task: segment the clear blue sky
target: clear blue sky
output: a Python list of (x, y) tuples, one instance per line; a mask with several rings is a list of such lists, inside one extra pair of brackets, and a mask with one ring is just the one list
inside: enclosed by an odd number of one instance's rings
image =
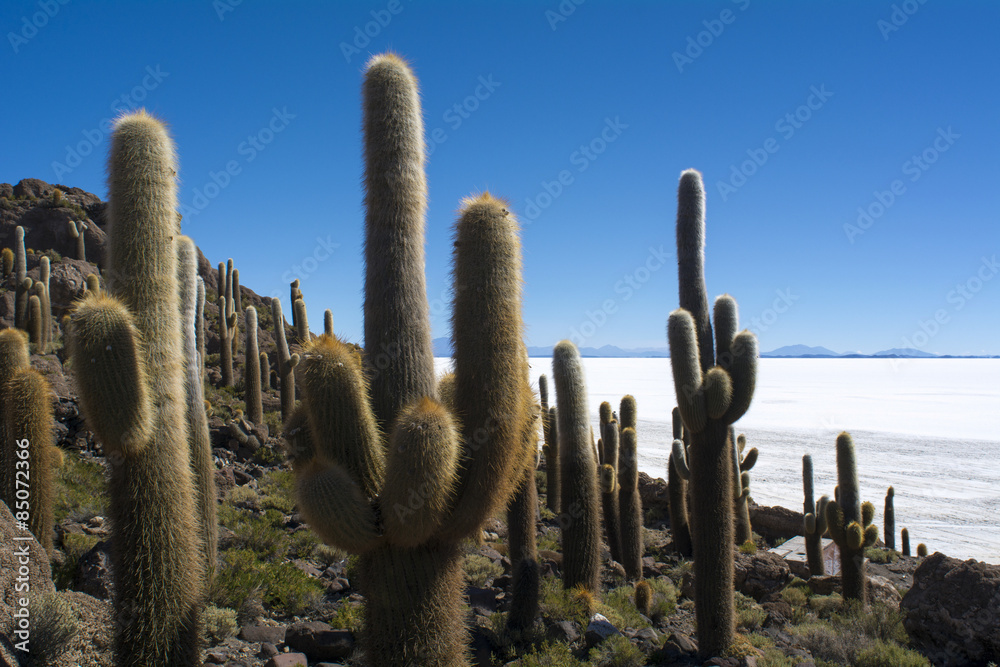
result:
[[(0, 8), (0, 65), (5, 78), (0, 182), (35, 177), (105, 194), (106, 121), (121, 107), (145, 106), (170, 124), (180, 152), (185, 228), (214, 264), (234, 257), (244, 285), (287, 301), (289, 280), (299, 276), (315, 328), (321, 326), (323, 308), (333, 309), (338, 334), (362, 341), (362, 177), (359, 88), (366, 56), (392, 48), (410, 60), (420, 81), (430, 145), (427, 271), (435, 337), (449, 335), (450, 237), (455, 211), (462, 196), (485, 189), (509, 198), (524, 226), (525, 312), (530, 345), (548, 345), (573, 334), (587, 346), (665, 347), (665, 317), (677, 304), (674, 234), (677, 177), (688, 166), (703, 171), (708, 193), (707, 275), (710, 294), (733, 293), (764, 350), (797, 343), (868, 352), (909, 344), (936, 353), (1000, 353), (1000, 232), (998, 86), (1000, 5), (992, 1), (716, 2), (445, 2), (390, 0), (371, 2), (154, 1), (6, 0)], [(859, 206), (873, 214), (858, 225)]]

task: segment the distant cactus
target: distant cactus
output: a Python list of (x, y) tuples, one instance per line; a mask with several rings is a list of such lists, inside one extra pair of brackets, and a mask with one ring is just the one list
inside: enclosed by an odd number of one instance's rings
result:
[(297, 337), (300, 343), (304, 345), (310, 341), (311, 337), (309, 329), (306, 306), (303, 299), (297, 299), (293, 305), (293, 311), (295, 315)]
[(227, 281), (226, 264), (223, 262), (219, 262), (217, 269), (217, 278), (216, 285), (218, 302), (221, 304), (221, 299), (227, 297), (226, 288)]
[(621, 434), (621, 449), (619, 459), (619, 498), (621, 517), (621, 539), (622, 561), (628, 580), (642, 579), (643, 536), (642, 505), (638, 487), (638, 461), (636, 432), (632, 427), (626, 427)]
[[(532, 418), (525, 418), (522, 435), (523, 449), (522, 475), (507, 510), (508, 522), (508, 555), (512, 568), (511, 605), (506, 626), (513, 631), (524, 630), (532, 626), (539, 611), (540, 568), (538, 563), (536, 537), (537, 528), (538, 500), (535, 476), (535, 465), (538, 448), (538, 406), (534, 405), (533, 397), (530, 391), (524, 393), (525, 413)], [(528, 366), (526, 358), (523, 367), (525, 386), (528, 381)]]
[(44, 354), (43, 328), (44, 320), (42, 312), (41, 300), (38, 294), (39, 291), (43, 291), (39, 282), (34, 284), (40, 290), (33, 290), (37, 292), (29, 297), (29, 318), (28, 329), (30, 342), (34, 347), (36, 353), (40, 354)]
[(265, 352), (260, 352), (259, 354), (260, 380), (262, 388), (265, 391), (272, 389), (271, 380), (271, 372), (269, 358)]
[(69, 235), (76, 240), (76, 259), (86, 262), (86, 255), (85, 232), (88, 227), (85, 221), (71, 221), (68, 221)]
[(334, 335), (334, 326), (333, 315), (332, 310), (326, 309), (324, 312), (324, 330), (325, 334), (330, 336)]
[(705, 658), (721, 654), (731, 646), (735, 633), (732, 487), (733, 483), (732, 444), (728, 428), (748, 410), (754, 392), (758, 354), (756, 338), (748, 330), (738, 333), (736, 300), (726, 294), (716, 299), (714, 308), (715, 336), (709, 315), (704, 276), (704, 246), (705, 242), (704, 191), (700, 173), (691, 169), (682, 174), (678, 192), (677, 237), (680, 308), (669, 315), (668, 334), (675, 391), (684, 427), (691, 436), (687, 454), (691, 477), (691, 506), (694, 559), (695, 599), (699, 655)]
[(271, 299), (272, 319), (274, 328), (276, 344), (276, 355), (278, 368), (277, 372), (279, 379), (281, 402), (281, 413), (283, 423), (291, 417), (295, 407), (295, 368), (299, 362), (299, 354), (290, 355), (285, 333), (285, 323), (279, 298)]
[(672, 449), (668, 459), (668, 481), (669, 509), (673, 547), (676, 553), (685, 558), (692, 557), (692, 547), (687, 506), (689, 470), (687, 466), (682, 423), (678, 407), (672, 409), (673, 435)]
[(607, 438), (604, 442), (602, 458), (604, 462), (600, 467), (600, 486), (602, 506), (602, 514), (605, 533), (612, 560), (624, 564), (621, 543), (621, 518), (619, 491), (619, 460), (620, 438), (617, 420), (611, 420), (605, 430)]
[(47, 256), (42, 256), (40, 260), (39, 267), (40, 276), (39, 283), (42, 286), (38, 293), (41, 302), (42, 318), (42, 349), (46, 352), (51, 348), (52, 328), (51, 303), (50, 292), (50, 279), (51, 275), (50, 258)]
[(0, 266), (2, 266), (2, 277), (5, 281), (13, 271), (14, 261), (14, 252), (9, 248), (4, 248), (0, 253)]
[[(0, 402), (6, 402), (5, 386), (18, 371), (29, 367), (30, 362), (29, 341), (27, 333), (21, 329), (9, 328), (0, 330), (0, 398)], [(7, 435), (3, 415), (0, 411), (0, 459), (3, 463), (0, 467), (0, 501), (9, 502), (15, 498), (15, 470), (13, 453), (7, 451), (7, 447), (13, 444), (20, 436), (15, 433)]]
[(247, 417), (253, 424), (258, 425), (263, 423), (263, 416), (260, 360), (258, 344), (257, 323), (257, 312), (253, 306), (248, 306), (245, 312), (246, 338), (244, 385), (244, 399)]
[(884, 527), (883, 538), (886, 548), (893, 550), (895, 549), (895, 533), (894, 510), (894, 488), (889, 486), (886, 494), (884, 508)]
[(546, 464), (546, 497), (548, 509), (558, 516), (560, 511), (561, 489), (561, 480), (559, 454), (556, 430), (557, 430), (555, 408), (549, 406), (548, 397), (548, 380), (546, 375), (542, 374), (539, 378), (539, 389), (543, 430), (543, 452)]
[(239, 313), (243, 313), (242, 304), (242, 294), (239, 279), (239, 270), (235, 267), (232, 272), (233, 293), (234, 307), (234, 312)]
[[(3, 500), (16, 515), (26, 511), (28, 528), (51, 557), (55, 555), (53, 549), (53, 485), (55, 456), (53, 406), (53, 394), (50, 386), (41, 374), (29, 367), (22, 367), (2, 386), (3, 412), (4, 432), (10, 437), (2, 443), (2, 459), (11, 470), (8, 475), (18, 474), (14, 471), (28, 471), (24, 476), (18, 475), (14, 484), (10, 484)], [(22, 502), (21, 481), (27, 481), (27, 502)]]
[(822, 535), (827, 531), (826, 508), (829, 498), (825, 495), (820, 498), (818, 503), (814, 503), (813, 466), (811, 456), (807, 454), (802, 457), (803, 475), (804, 503), (803, 507), (804, 521), (803, 530), (805, 539), (808, 568), (811, 576), (825, 576), (825, 561), (822, 551)]
[(599, 593), (600, 553), (600, 513), (597, 483), (597, 468), (592, 442), (592, 435), (588, 422), (587, 393), (582, 363), (576, 346), (568, 341), (562, 341), (555, 346), (553, 353), (553, 372), (557, 396), (562, 480), (562, 493), (560, 522), (562, 530), (563, 567), (562, 572), (564, 589), (581, 586), (594, 593)]
[(28, 303), (30, 296), (29, 291), (32, 285), (27, 275), (27, 264), (24, 240), (25, 232), (23, 226), (17, 226), (15, 230), (15, 259), (14, 263), (15, 283), (15, 327), (27, 331), (29, 314), (29, 307)]
[(234, 289), (234, 262), (232, 258), (228, 258), (226, 264), (225, 287), (225, 296), (228, 309), (227, 316), (238, 312), (235, 307)]
[(290, 282), (290, 303), (292, 306), (292, 328), (298, 331), (298, 323), (296, 319), (296, 315), (294, 306), (295, 302), (303, 298), (303, 294), (300, 288), (300, 279), (296, 279)]
[(917, 557), (922, 558), (926, 557), (928, 554), (928, 548), (925, 544), (921, 543), (917, 547)]
[[(736, 545), (752, 540), (752, 529), (749, 514), (750, 479), (749, 470), (753, 468), (758, 458), (758, 448), (752, 448), (744, 457), (743, 453), (746, 445), (746, 439), (744, 434), (740, 434), (734, 443), (733, 454), (733, 479), (735, 534)], [(731, 439), (733, 432), (731, 429), (730, 435)]]
[[(612, 418), (612, 410), (609, 402), (605, 401), (600, 404), (599, 409), (598, 449), (597, 450), (598, 457), (597, 462), (599, 466), (609, 462), (605, 458), (603, 443), (608, 439), (606, 433)], [(618, 428), (617, 419), (614, 425)]]
[(652, 590), (651, 586), (646, 580), (642, 580), (636, 583), (634, 591), (634, 600), (637, 610), (644, 615), (649, 617), (651, 612)]
[(86, 421), (101, 442), (110, 466), (109, 495), (115, 562), (115, 651), (117, 664), (156, 667), (199, 665), (198, 615), (205, 582), (199, 547), (199, 534), (190, 461), (182, 357), (183, 353), (175, 239), (179, 234), (174, 146), (162, 123), (141, 110), (118, 118), (112, 134), (109, 162), (109, 200), (108, 291), (114, 296), (88, 295), (74, 312), (71, 339), (77, 387)]
[(874, 545), (878, 538), (878, 528), (871, 524), (876, 510), (870, 502), (861, 503), (854, 444), (850, 434), (843, 432), (837, 437), (837, 458), (839, 501), (828, 502), (826, 509), (828, 531), (840, 549), (842, 590), (844, 600), (859, 600), (863, 605), (866, 601), (866, 573), (864, 549)]
[(91, 293), (95, 294), (99, 294), (101, 290), (100, 287), (100, 277), (96, 274), (88, 274), (86, 278), (86, 290)]
[(908, 529), (904, 527), (901, 531), (901, 546), (902, 548), (901, 553), (905, 556), (911, 556), (909, 537)]
[(227, 314), (229, 310), (229, 301), (227, 297), (223, 296), (218, 299), (219, 311), (220, 362), (221, 370), (221, 386), (229, 387), (234, 385), (233, 348), (233, 339), (237, 332), (237, 317), (235, 313)]

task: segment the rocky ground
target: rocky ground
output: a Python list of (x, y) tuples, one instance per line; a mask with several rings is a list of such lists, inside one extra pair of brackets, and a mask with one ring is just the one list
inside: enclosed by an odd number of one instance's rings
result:
[[(753, 508), (757, 550), (735, 550), (739, 639), (731, 655), (698, 662), (690, 562), (673, 555), (665, 482), (642, 475), (640, 486), (646, 517), (644, 575), (654, 589), (653, 605), (648, 616), (638, 611), (622, 567), (603, 554), (603, 589), (597, 597), (562, 590), (558, 519), (546, 508), (544, 461), (537, 477), (541, 507), (537, 535), (542, 572), (541, 615), (534, 630), (514, 638), (504, 628), (511, 578), (503, 516), (491, 519), (478, 541), (465, 544), (466, 595), (470, 648), (475, 665), (727, 665), (871, 665), (986, 664), (1000, 653), (1000, 567), (934, 555), (922, 560), (875, 548), (870, 554), (871, 606), (863, 612), (841, 603), (838, 576), (801, 580), (769, 548), (800, 532), (801, 514), (782, 508)], [(280, 432), (279, 399), (273, 387), (265, 390), (265, 424), (250, 424), (242, 417), (242, 388), (219, 388), (216, 271), (203, 256), (199, 268), (209, 293), (206, 305), (208, 356), (206, 395), (216, 468), (220, 525), (219, 566), (205, 615), (204, 665), (288, 667), (366, 664), (358, 645), (365, 601), (358, 587), (355, 558), (319, 543), (296, 510)], [(30, 576), (33, 594), (42, 601), (35, 617), (54, 645), (45, 649), (58, 665), (110, 665), (114, 556), (109, 547), (103, 452), (81, 418), (61, 335), (56, 335), (53, 353), (32, 356), (32, 365), (48, 377), (56, 396), (56, 439), (65, 459), (58, 472), (56, 552), (50, 561), (35, 543)], [(15, 186), (0, 183), (0, 243), (12, 246), (14, 224), (26, 226), (29, 275), (35, 275), (42, 252), (52, 259), (52, 299), (55, 322), (71, 308), (104, 250), (103, 205), (97, 197), (76, 189), (26, 179)], [(7, 549), (0, 556), (0, 665), (18, 665), (11, 634), (15, 563)], [(260, 314), (260, 346), (275, 364), (269, 303), (243, 286), (243, 305), (256, 305)], [(67, 220), (89, 217), (86, 261), (73, 258), (77, 243), (67, 234)], [(13, 298), (5, 280), (0, 286), (0, 327), (10, 325)], [(0, 529), (7, 545), (16, 531), (9, 511), (0, 504)], [(65, 206), (50, 206), (56, 186), (64, 193)], [(235, 357), (238, 376), (242, 369), (241, 343)]]

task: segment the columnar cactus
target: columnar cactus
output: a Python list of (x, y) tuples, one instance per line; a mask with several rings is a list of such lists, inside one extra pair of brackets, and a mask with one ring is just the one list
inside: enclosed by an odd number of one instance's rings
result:
[(245, 310), (246, 342), (244, 372), (244, 400), (246, 408), (246, 414), (249, 421), (256, 425), (262, 424), (264, 419), (262, 403), (260, 355), (258, 346), (257, 321), (257, 311), (252, 305)]
[(295, 317), (297, 338), (301, 344), (305, 344), (309, 342), (311, 338), (308, 322), (306, 306), (303, 299), (298, 299), (293, 304), (293, 310)]
[(15, 258), (14, 263), (15, 285), (15, 327), (27, 331), (29, 312), (28, 302), (30, 297), (29, 291), (32, 286), (27, 274), (26, 254), (24, 240), (25, 232), (23, 226), (17, 226), (15, 230)]
[(622, 399), (620, 403), (618, 419), (619, 423), (619, 427), (622, 432), (627, 428), (637, 429), (637, 407), (635, 398), (631, 395), (625, 395)]
[[(619, 479), (619, 464), (620, 434), (617, 420), (611, 419), (604, 429), (606, 436), (603, 441), (602, 456), (603, 463), (600, 467), (600, 487), (605, 535), (611, 554), (611, 559), (619, 563), (624, 563), (622, 554), (621, 541), (621, 518), (619, 495), (620, 486)], [(611, 410), (609, 405), (608, 412), (609, 419)]]
[(76, 240), (76, 260), (86, 261), (85, 231), (88, 227), (86, 222), (82, 220), (80, 221), (68, 221), (68, 227), (70, 236)]
[(334, 335), (334, 326), (333, 315), (332, 310), (326, 309), (324, 312), (324, 333), (330, 336)]
[[(51, 388), (42, 375), (25, 365), (15, 372), (0, 390), (3, 401), (3, 430), (8, 438), (3, 441), (1, 459), (9, 470), (8, 488), (2, 499), (17, 517), (27, 513), (27, 527), (47, 552), (50, 558), (53, 554), (53, 479), (56, 454), (54, 441), (53, 396)], [(23, 482), (27, 482), (27, 499), (20, 493)]]
[(295, 370), (300, 358), (298, 354), (290, 354), (285, 333), (285, 323), (279, 298), (271, 299), (272, 318), (274, 327), (276, 344), (276, 354), (280, 389), (282, 422), (287, 421), (294, 411), (295, 405)]
[(863, 605), (866, 601), (866, 585), (865, 548), (874, 545), (878, 538), (878, 528), (872, 524), (876, 508), (869, 502), (861, 503), (854, 444), (850, 434), (843, 432), (836, 438), (839, 499), (828, 503), (826, 508), (827, 526), (831, 536), (840, 549), (842, 591), (845, 600), (859, 600)]
[[(19, 370), (29, 367), (30, 359), (28, 334), (21, 329), (9, 328), (0, 330), (0, 397), (6, 402), (5, 386)], [(6, 433), (2, 413), (0, 413), (0, 469), (0, 500), (7, 502), (14, 498), (15, 480), (14, 452), (7, 449), (20, 435)]]
[(44, 289), (39, 282), (35, 282), (33, 291), (36, 292), (29, 297), (29, 311), (28, 328), (29, 338), (37, 354), (45, 354), (43, 335), (44, 318), (42, 312), (41, 299), (39, 295)]
[(2, 277), (5, 281), (13, 271), (14, 263), (14, 252), (9, 248), (4, 248), (0, 253), (0, 267), (2, 267)]
[[(524, 456), (524, 421), (530, 419), (520, 308), (520, 251), (516, 222), (503, 203), (487, 194), (465, 201), (456, 228), (454, 268), (455, 415), (434, 400), (435, 380), (429, 338), (429, 312), (423, 287), (424, 163), (422, 120), (415, 78), (405, 62), (390, 54), (376, 56), (367, 63), (364, 99), (367, 210), (366, 225), (365, 366), (351, 347), (325, 334), (307, 344), (303, 357), (303, 402), (286, 424), (296, 473), (296, 499), (306, 521), (326, 542), (360, 556), (360, 576), (366, 599), (364, 644), (368, 663), (381, 666), (428, 665), (447, 667), (466, 665), (462, 605), (462, 540), (479, 532), (485, 520), (510, 501)], [(384, 353), (392, 357), (389, 364), (378, 363)]]
[(678, 195), (677, 237), (679, 268), (680, 308), (669, 315), (668, 334), (675, 389), (683, 424), (691, 439), (687, 455), (691, 479), (691, 514), (696, 517), (691, 530), (694, 552), (695, 603), (700, 656), (707, 657), (722, 654), (732, 643), (734, 636), (733, 485), (732, 444), (728, 427), (745, 413), (753, 397), (758, 353), (756, 338), (748, 331), (738, 333), (736, 301), (727, 295), (717, 298), (714, 309), (715, 329), (714, 344), (704, 280), (704, 191), (700, 174), (692, 169), (682, 173)]
[(229, 313), (229, 307), (230, 301), (225, 295), (218, 299), (219, 313), (220, 350), (221, 385), (226, 387), (233, 386), (234, 382), (233, 359), (233, 339), (237, 333), (237, 317), (235, 313)]
[(203, 278), (198, 275), (196, 283), (196, 303), (195, 326), (196, 344), (199, 368), (200, 368), (200, 377), (204, 378), (205, 370), (206, 344), (204, 308), (206, 299), (206, 290)]
[(242, 308), (242, 299), (239, 278), (239, 270), (235, 267), (232, 272), (233, 294), (233, 298), (234, 312), (239, 313), (244, 312)]
[[(740, 434), (735, 440), (733, 451), (733, 488), (734, 500), (735, 540), (738, 545), (752, 539), (752, 530), (749, 513), (750, 478), (749, 471), (756, 463), (758, 456), (758, 448), (752, 448), (744, 457), (743, 453), (746, 445), (746, 439), (744, 434)], [(730, 438), (732, 439), (733, 430), (730, 430)]]
[(110, 465), (110, 506), (115, 554), (115, 652), (117, 666), (158, 666), (195, 665), (199, 663), (198, 613), (205, 587), (190, 461), (182, 357), (183, 353), (175, 239), (179, 234), (175, 149), (162, 123), (141, 110), (117, 119), (112, 136), (109, 161), (109, 240), (106, 275), (109, 295), (88, 295), (73, 314), (72, 348), (77, 386), (83, 412), (90, 427), (101, 442)]
[(49, 256), (42, 256), (39, 264), (40, 278), (39, 283), (42, 287), (38, 293), (41, 302), (42, 326), (42, 348), (46, 353), (51, 346), (52, 328), (50, 285), (51, 269)]
[(226, 263), (225, 292), (225, 296), (228, 309), (227, 314), (239, 313), (235, 308), (234, 287), (234, 262), (232, 258), (228, 258)]
[(908, 528), (901, 528), (901, 553), (905, 556), (911, 556)]
[(678, 408), (674, 407), (672, 411), (673, 431), (672, 451), (668, 459), (668, 481), (669, 509), (673, 546), (676, 553), (685, 558), (690, 558), (692, 554), (692, 548), (687, 505), (689, 472), (686, 461), (686, 453), (683, 437), (683, 426)]
[(884, 508), (884, 525), (883, 538), (886, 548), (893, 550), (895, 549), (895, 533), (894, 510), (894, 488), (889, 486), (886, 494)]
[(265, 352), (259, 352), (260, 382), (264, 391), (272, 389), (271, 380), (271, 371), (269, 358)]
[(226, 291), (227, 280), (226, 263), (220, 262), (217, 269), (217, 281), (216, 283), (218, 303), (221, 304), (221, 299), (227, 296)]
[(582, 364), (577, 347), (565, 339), (556, 345), (553, 352), (553, 370), (558, 406), (558, 432), (562, 474), (561, 525), (563, 560), (563, 585), (568, 589), (580, 586), (595, 594), (599, 592), (600, 550), (600, 513), (597, 483), (597, 468), (589, 422), (587, 392)]
[(924, 543), (920, 543), (917, 547), (917, 558), (926, 558), (929, 552), (928, 547)]
[(803, 507), (804, 521), (803, 527), (806, 546), (807, 562), (809, 570), (811, 576), (825, 576), (825, 561), (822, 550), (822, 535), (827, 531), (826, 512), (826, 506), (829, 501), (828, 495), (822, 496), (816, 504), (814, 500), (813, 465), (810, 455), (806, 454), (802, 457), (803, 473), (804, 503)]
[[(606, 432), (612, 419), (612, 410), (609, 402), (605, 401), (599, 405), (599, 419), (598, 448), (597, 450), (599, 466), (609, 462), (605, 458), (603, 443), (607, 440)], [(614, 425), (618, 428), (617, 419)]]
[(192, 240), (184, 235), (176, 238), (178, 255), (178, 281), (180, 293), (186, 411), (191, 469), (196, 493), (195, 501), (201, 544), (202, 563), (207, 582), (211, 583), (216, 568), (218, 532), (215, 470), (210, 433), (207, 420), (203, 387), (203, 364), (199, 353), (198, 328), (203, 319), (204, 284), (201, 278), (197, 276), (197, 250)]
[(622, 562), (628, 579), (637, 580), (642, 578), (643, 537), (642, 506), (638, 486), (638, 468), (637, 441), (635, 429), (627, 426), (621, 433), (621, 447), (619, 459), (619, 479), (620, 527)]
[(546, 487), (547, 495), (546, 499), (549, 510), (558, 515), (560, 511), (561, 489), (560, 459), (556, 434), (556, 418), (554, 406), (550, 408), (548, 401), (548, 380), (546, 375), (542, 374), (539, 378), (539, 389), (543, 430), (543, 453), (546, 464), (546, 474), (547, 480)]
[(298, 326), (294, 305), (297, 300), (303, 299), (303, 294), (299, 287), (301, 282), (298, 278), (290, 282), (290, 303), (292, 306), (292, 327), (297, 330)]
[[(538, 449), (537, 416), (537, 407), (533, 402), (533, 395), (529, 391), (525, 393), (525, 412), (533, 418), (525, 418), (521, 438), (523, 442), (523, 473), (508, 507), (508, 556), (511, 562), (512, 571), (511, 592), (512, 599), (507, 625), (513, 631), (528, 629), (533, 625), (539, 609), (539, 595), (540, 575), (536, 539), (538, 507), (538, 499), (535, 478), (535, 467)], [(527, 385), (528, 366), (525, 358), (524, 369), (524, 381)]]

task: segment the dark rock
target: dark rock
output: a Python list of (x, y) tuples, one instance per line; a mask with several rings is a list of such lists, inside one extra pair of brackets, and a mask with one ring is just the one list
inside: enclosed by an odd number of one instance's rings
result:
[(236, 486), (236, 481), (233, 467), (226, 467), (215, 471), (215, 481), (217, 496), (220, 501), (225, 499), (229, 491)]
[(247, 484), (253, 481), (255, 479), (253, 477), (242, 470), (238, 469), (233, 469), (233, 475), (234, 479), (237, 485), (242, 486)]
[(936, 664), (965, 664), (984, 665), (989, 662), (1000, 662), (1000, 566), (970, 559), (963, 562), (937, 552), (925, 558), (914, 573), (914, 584), (901, 601), (901, 608), (906, 614), (904, 625), (913, 643)]
[(828, 595), (840, 590), (840, 579), (839, 575), (826, 575), (822, 576), (813, 576), (808, 579), (807, 583), (814, 594), (821, 595)]
[(265, 663), (265, 667), (306, 667), (309, 663), (306, 655), (302, 653), (282, 653), (271, 658)]
[(645, 513), (651, 516), (666, 519), (669, 515), (669, 496), (667, 483), (661, 478), (652, 478), (644, 472), (640, 472), (638, 482), (639, 491), (642, 507)]
[(327, 585), (327, 590), (332, 593), (342, 593), (350, 590), (350, 584), (349, 580), (343, 577), (337, 577)]
[(274, 626), (254, 624), (245, 626), (241, 628), (238, 638), (247, 642), (264, 642), (274, 644), (279, 644), (285, 642), (286, 632), (287, 628), (283, 625)]
[(280, 653), (274, 644), (267, 642), (262, 642), (260, 650), (258, 653), (258, 657), (265, 659), (278, 655)]
[[(20, 530), (14, 517), (5, 503), (0, 502), (0, 544), (4, 545), (0, 552), (0, 634), (9, 632), (12, 628), (14, 613), (22, 609), (18, 601), (24, 597), (23, 589), (18, 592), (17, 587), (27, 583), (32, 597), (38, 598), (56, 591), (51, 576), (50, 562), (46, 551), (27, 530)], [(19, 581), (19, 569), (24, 562), (26, 558), (28, 571), (27, 582)]]
[(585, 638), (588, 648), (592, 648), (614, 635), (621, 635), (621, 633), (606, 617), (601, 614), (594, 614), (589, 621), (585, 635)]
[(668, 650), (675, 647), (678, 652), (682, 654), (688, 654), (692, 655), (697, 653), (698, 649), (697, 642), (687, 635), (679, 633), (673, 633), (668, 638), (664, 644), (664, 649)]
[(547, 636), (552, 639), (564, 643), (572, 643), (580, 639), (580, 633), (578, 632), (576, 624), (570, 621), (557, 621), (547, 628)]
[(648, 627), (639, 630), (635, 632), (634, 637), (642, 641), (654, 644), (658, 641), (659, 635), (654, 628)]
[(466, 588), (466, 595), (468, 599), (470, 608), (479, 615), (488, 616), (496, 612), (498, 608), (497, 595), (497, 590), (492, 588), (481, 588), (470, 586)]
[(75, 579), (76, 589), (98, 599), (111, 600), (114, 588), (113, 583), (113, 570), (111, 549), (109, 541), (101, 541), (79, 558)]
[(344, 630), (333, 630), (330, 625), (320, 622), (301, 622), (288, 626), (284, 642), (293, 649), (304, 653), (314, 660), (341, 660), (349, 657), (354, 648), (354, 638), (351, 632)]
[(793, 511), (783, 507), (751, 506), (749, 511), (753, 530), (760, 535), (770, 540), (779, 539), (788, 539), (802, 534), (804, 517), (802, 513)]
[(766, 596), (782, 589), (791, 577), (790, 569), (783, 559), (776, 554), (765, 551), (759, 551), (753, 554), (736, 553), (735, 564), (735, 588), (742, 593), (759, 601)]

